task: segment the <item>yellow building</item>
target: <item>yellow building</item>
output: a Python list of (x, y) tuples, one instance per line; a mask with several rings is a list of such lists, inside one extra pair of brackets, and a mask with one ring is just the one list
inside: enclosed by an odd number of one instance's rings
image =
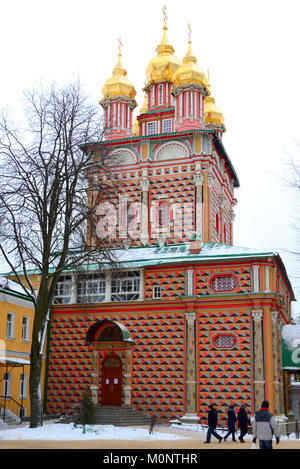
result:
[(34, 306), (31, 299), (18, 284), (2, 276), (0, 279), (0, 419), (6, 422), (10, 420), (20, 421), (19, 417), (25, 417), (30, 415), (29, 383), (30, 363), (31, 338), (34, 316)]

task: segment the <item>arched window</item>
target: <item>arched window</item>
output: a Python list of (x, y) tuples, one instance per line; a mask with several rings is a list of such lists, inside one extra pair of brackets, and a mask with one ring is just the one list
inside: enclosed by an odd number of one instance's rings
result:
[(131, 229), (134, 227), (136, 219), (136, 208), (133, 204), (131, 205), (125, 205), (121, 207), (120, 214), (120, 228), (123, 229)]
[(156, 219), (157, 225), (161, 227), (165, 227), (169, 225), (171, 220), (171, 214), (170, 205), (168, 202), (164, 201), (165, 202), (160, 202), (157, 208)]

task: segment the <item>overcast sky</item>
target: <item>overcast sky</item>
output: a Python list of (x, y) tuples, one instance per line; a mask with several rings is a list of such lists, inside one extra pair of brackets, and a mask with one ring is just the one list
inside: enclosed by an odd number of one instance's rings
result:
[(300, 95), (299, 26), (300, 0), (183, 0), (151, 0), (106, 1), (98, 0), (12, 0), (1, 3), (0, 43), (1, 47), (0, 106), (15, 110), (22, 99), (22, 91), (39, 83), (66, 83), (79, 75), (92, 101), (97, 102), (101, 99), (101, 90), (106, 79), (110, 77), (117, 60), (117, 38), (121, 36), (123, 44), (123, 64), (137, 91), (138, 112), (143, 103), (143, 89), (146, 68), (162, 38), (163, 4), (167, 6), (168, 37), (178, 57), (182, 58), (187, 50), (187, 24), (192, 23), (192, 50), (202, 68), (210, 71), (211, 91), (224, 114), (227, 131), (224, 135), (223, 142), (238, 175), (241, 187), (235, 192), (238, 203), (235, 209), (234, 245), (278, 251), (284, 261), (298, 301), (292, 308), (300, 314), (300, 269), (295, 258), (284, 251), (300, 248), (292, 225), (296, 210), (293, 193), (282, 184), (281, 179), (287, 169), (285, 163), (293, 156), (300, 159), (300, 153), (294, 143), (300, 139), (299, 115)]

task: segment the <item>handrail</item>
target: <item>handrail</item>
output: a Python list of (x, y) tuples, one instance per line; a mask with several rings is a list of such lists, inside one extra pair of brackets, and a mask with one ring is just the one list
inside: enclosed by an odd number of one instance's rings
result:
[(0, 410), (1, 412), (2, 404), (4, 401), (3, 416), (3, 421), (5, 422), (6, 413), (6, 409), (10, 410), (12, 413), (12, 411), (7, 404), (9, 402), (11, 402), (16, 405), (18, 410), (19, 410), (19, 415), (20, 421), (19, 423), (21, 424), (23, 419), (24, 413), (24, 408), (22, 402), (20, 403), (17, 401), (11, 396), (6, 395), (2, 396), (1, 394), (0, 399), (0, 404), (1, 402)]

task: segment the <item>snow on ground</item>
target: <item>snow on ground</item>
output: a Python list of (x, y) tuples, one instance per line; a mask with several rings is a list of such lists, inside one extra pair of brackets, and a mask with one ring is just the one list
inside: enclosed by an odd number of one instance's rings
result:
[[(149, 434), (149, 429), (140, 427), (118, 427), (111, 425), (87, 425), (85, 433), (82, 426), (74, 427), (74, 423), (66, 424), (45, 421), (42, 427), (34, 428), (30, 428), (28, 423), (25, 425), (2, 429), (0, 431), (0, 440), (93, 440), (97, 439), (110, 440), (149, 440), (165, 440), (188, 439), (191, 433), (202, 434), (204, 440), (207, 432), (207, 428), (200, 425), (195, 425), (181, 424), (183, 425), (172, 424), (168, 429), (164, 428), (164, 431), (160, 432), (154, 429), (153, 434)], [(296, 435), (293, 433), (288, 436), (282, 434), (279, 439), (288, 439), (292, 440), (297, 439)], [(223, 429), (217, 431), (223, 438), (227, 431)], [(247, 434), (244, 440), (252, 440), (252, 435)], [(171, 431), (176, 429), (181, 430), (180, 435)], [(236, 434), (236, 438), (238, 441), (239, 430)], [(231, 441), (231, 435), (227, 441)], [(186, 431), (186, 436), (183, 435)]]
[(173, 433), (161, 433), (154, 430), (153, 434), (149, 434), (149, 430), (144, 428), (126, 427), (116, 427), (112, 425), (87, 425), (85, 434), (83, 431), (83, 427), (78, 427), (74, 428), (73, 423), (68, 424), (52, 423), (44, 423), (42, 427), (34, 428), (29, 428), (29, 425), (8, 429), (0, 430), (0, 439), (7, 440), (74, 440), (107, 439), (134, 440), (169, 440), (182, 439), (184, 438)]

